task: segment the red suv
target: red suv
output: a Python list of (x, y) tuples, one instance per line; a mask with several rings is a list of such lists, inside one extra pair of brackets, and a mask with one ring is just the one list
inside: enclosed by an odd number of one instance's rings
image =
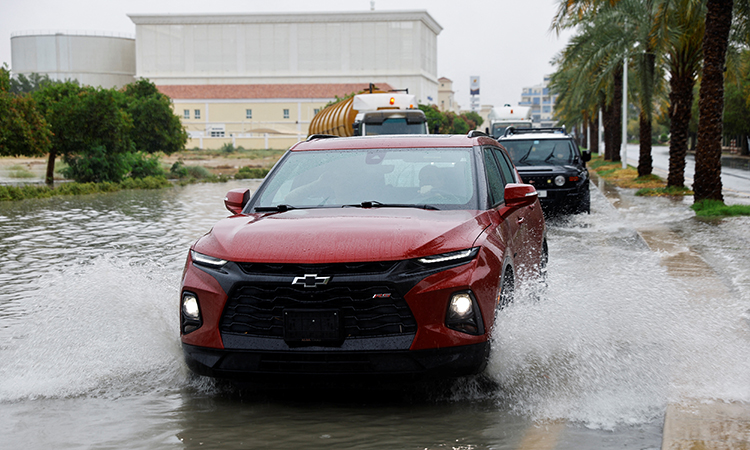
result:
[(545, 271), (547, 252), (545, 223), (535, 188), (522, 183), (506, 152), (490, 137), (475, 131), (466, 136), (409, 135), (341, 138), (314, 136), (291, 147), (252, 196), (247, 189), (231, 190), (224, 203), (233, 214), (217, 224), (191, 247), (182, 279), (180, 312), (182, 345), (187, 364), (196, 373), (215, 377), (248, 379), (286, 375), (431, 375), (454, 376), (481, 372), (486, 365), (492, 332), (497, 311), (512, 299), (514, 287), (521, 280), (534, 278)]

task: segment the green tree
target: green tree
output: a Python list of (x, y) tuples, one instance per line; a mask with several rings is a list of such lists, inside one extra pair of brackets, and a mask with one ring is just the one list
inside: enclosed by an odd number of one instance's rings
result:
[(446, 115), (441, 112), (436, 105), (422, 105), (422, 104), (417, 107), (424, 112), (428, 123), (428, 131), (433, 134), (439, 134), (450, 133), (450, 124)]
[[(134, 147), (131, 137), (132, 121), (129, 115), (121, 107), (124, 103), (123, 94), (113, 89), (81, 87), (71, 81), (61, 84), (49, 85), (34, 94), (52, 129), (53, 136), (47, 171), (47, 182), (52, 183), (55, 159), (59, 154), (69, 166), (68, 174), (78, 181), (118, 181), (122, 178), (121, 167), (129, 159), (123, 154), (132, 152)], [(87, 156), (94, 158), (112, 158), (112, 164), (90, 164), (85, 161)], [(90, 167), (97, 167), (103, 170), (112, 169), (111, 173), (93, 173)]]
[[(32, 93), (44, 88), (46, 86), (52, 84), (59, 84), (63, 81), (51, 80), (48, 74), (31, 73), (28, 77), (23, 74), (18, 74), (10, 79), (10, 91), (17, 94), (28, 93)], [(78, 84), (76, 80), (71, 80), (75, 83)]]
[(187, 133), (181, 123), (180, 118), (173, 113), (170, 98), (159, 92), (154, 84), (147, 80), (142, 79), (126, 86), (124, 90), (125, 98), (125, 109), (129, 114), (133, 122), (131, 138), (135, 145), (136, 150), (148, 153), (162, 152), (166, 154), (170, 154), (184, 149), (188, 137)]
[(47, 153), (51, 146), (51, 132), (43, 116), (39, 111), (33, 98), (28, 95), (15, 95), (10, 92), (11, 82), (9, 71), (4, 67), (0, 67), (0, 156), (41, 156)]

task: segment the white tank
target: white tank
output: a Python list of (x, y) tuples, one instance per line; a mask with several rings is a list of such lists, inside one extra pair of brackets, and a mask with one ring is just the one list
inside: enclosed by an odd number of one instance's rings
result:
[(69, 32), (28, 31), (13, 33), (11, 37), (11, 69), (14, 75), (22, 74), (27, 76), (32, 73), (45, 74), (55, 80), (75, 79), (82, 85), (107, 88), (121, 87), (135, 80), (136, 67), (135, 54), (135, 40), (132, 36), (90, 32)]

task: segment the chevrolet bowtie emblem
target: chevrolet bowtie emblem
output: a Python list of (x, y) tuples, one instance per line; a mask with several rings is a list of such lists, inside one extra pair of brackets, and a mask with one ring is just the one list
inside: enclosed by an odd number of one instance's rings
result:
[(302, 285), (306, 288), (312, 288), (316, 287), (320, 285), (325, 285), (329, 282), (331, 277), (318, 277), (317, 274), (305, 274), (307, 275), (295, 277), (291, 285)]

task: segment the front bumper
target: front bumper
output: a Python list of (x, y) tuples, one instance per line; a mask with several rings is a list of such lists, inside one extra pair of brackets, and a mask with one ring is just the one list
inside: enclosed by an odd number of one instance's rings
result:
[(545, 191), (544, 197), (540, 195), (539, 199), (542, 207), (545, 211), (567, 211), (572, 212), (578, 210), (581, 204), (585, 199), (585, 194), (584, 189), (588, 186), (583, 185), (572, 188), (548, 189), (537, 189)]
[(191, 370), (199, 374), (219, 378), (247, 381), (277, 381), (282, 377), (347, 376), (368, 377), (391, 376), (417, 377), (430, 376), (460, 376), (479, 373), (484, 370), (489, 352), (489, 342), (483, 342), (478, 344), (425, 350), (365, 351), (331, 351), (323, 348), (307, 347), (302, 350), (284, 351), (232, 350), (204, 348), (182, 343), (186, 363)]

